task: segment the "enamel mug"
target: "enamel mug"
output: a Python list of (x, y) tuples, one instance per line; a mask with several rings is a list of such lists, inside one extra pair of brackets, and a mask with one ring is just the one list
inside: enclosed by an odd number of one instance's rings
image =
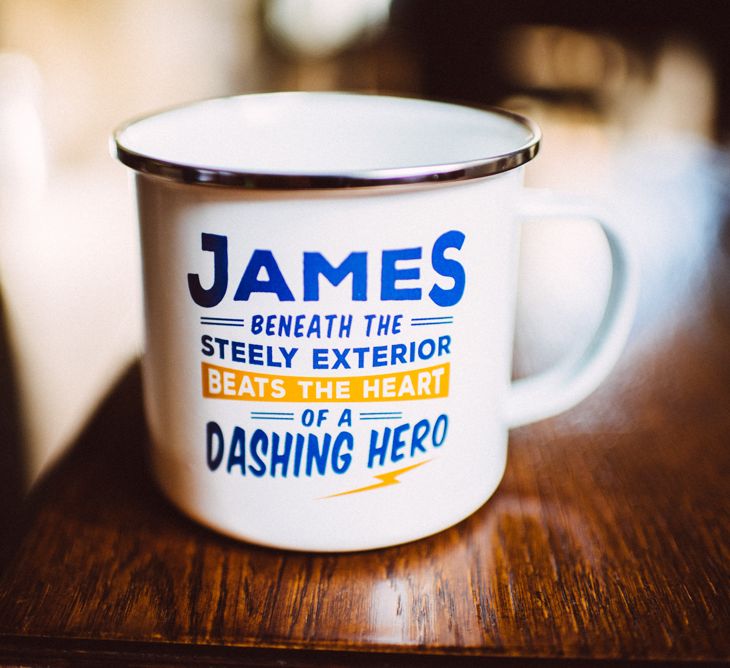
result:
[[(143, 376), (153, 471), (164, 493), (187, 515), (225, 534), (265, 546), (310, 551), (350, 551), (390, 546), (427, 536), (459, 522), (484, 504), (498, 485), (505, 469), (508, 429), (565, 410), (595, 389), (616, 361), (628, 333), (636, 294), (635, 272), (626, 247), (605, 217), (582, 205), (535, 199), (522, 185), (523, 166), (537, 154), (541, 134), (532, 122), (515, 114), (420, 100), (337, 93), (273, 93), (203, 101), (133, 121), (115, 132), (115, 155), (133, 170), (142, 246), (146, 327)], [(589, 346), (545, 373), (511, 383), (519, 225), (525, 218), (555, 216), (596, 219), (606, 234), (612, 257), (612, 282), (602, 322)]]

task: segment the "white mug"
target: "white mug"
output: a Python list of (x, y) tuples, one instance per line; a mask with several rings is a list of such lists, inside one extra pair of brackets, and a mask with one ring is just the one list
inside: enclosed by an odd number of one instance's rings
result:
[[(142, 244), (146, 322), (143, 376), (154, 472), (164, 493), (189, 516), (221, 532), (258, 544), (307, 551), (350, 551), (390, 546), (427, 536), (457, 523), (483, 505), (497, 487), (505, 468), (508, 428), (559, 412), (583, 398), (601, 382), (617, 359), (629, 330), (636, 294), (635, 272), (627, 248), (605, 218), (580, 205), (536, 202), (522, 185), (523, 165), (536, 155), (541, 134), (533, 123), (515, 114), (412, 99), (335, 93), (276, 93), (203, 101), (125, 124), (114, 136), (117, 157), (134, 171)], [(602, 322), (589, 347), (544, 374), (510, 383), (520, 219), (556, 215), (591, 218), (602, 226), (612, 251), (612, 285)]]

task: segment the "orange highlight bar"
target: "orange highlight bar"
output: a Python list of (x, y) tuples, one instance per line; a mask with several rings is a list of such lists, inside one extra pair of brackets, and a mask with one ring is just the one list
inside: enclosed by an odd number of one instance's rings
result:
[(204, 398), (246, 401), (285, 402), (374, 402), (420, 400), (448, 397), (449, 392), (450, 363), (396, 373), (360, 376), (328, 376), (305, 377), (263, 374), (220, 366), (202, 362), (202, 393)]

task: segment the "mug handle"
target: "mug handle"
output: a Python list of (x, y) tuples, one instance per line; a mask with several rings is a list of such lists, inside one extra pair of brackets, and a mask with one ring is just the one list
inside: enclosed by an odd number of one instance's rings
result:
[(610, 289), (603, 316), (593, 337), (585, 349), (573, 353), (548, 370), (513, 382), (508, 393), (505, 408), (505, 422), (510, 429), (554, 415), (572, 407), (592, 392), (608, 374), (621, 354), (631, 327), (638, 297), (638, 268), (629, 247), (609, 220), (611, 218), (594, 203), (576, 199), (572, 196), (535, 189), (526, 189), (523, 204), (519, 207), (518, 215), (521, 220), (556, 218), (568, 218), (580, 220), (593, 220), (599, 224), (608, 242), (611, 256), (612, 273)]

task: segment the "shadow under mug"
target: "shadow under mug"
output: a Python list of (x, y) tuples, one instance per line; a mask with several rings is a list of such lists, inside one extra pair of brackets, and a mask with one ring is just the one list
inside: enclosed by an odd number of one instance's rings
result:
[[(193, 518), (221, 532), (262, 545), (309, 551), (350, 551), (390, 546), (423, 537), (454, 525), (480, 507), (496, 489), (505, 468), (508, 429), (562, 411), (582, 399), (600, 383), (618, 358), (628, 333), (636, 298), (636, 273), (627, 248), (605, 216), (592, 207), (522, 187), (523, 165), (536, 155), (541, 133), (531, 121), (503, 110), (482, 110), (416, 99), (333, 93), (276, 93), (203, 101), (131, 122), (114, 134), (116, 157), (133, 169), (142, 243), (146, 320), (146, 348), (143, 361), (146, 412), (153, 445), (152, 462), (159, 484), (172, 501)], [(545, 373), (510, 382), (516, 292), (519, 222), (553, 216), (595, 220), (603, 227), (612, 255), (612, 280), (604, 316), (590, 344)]]

